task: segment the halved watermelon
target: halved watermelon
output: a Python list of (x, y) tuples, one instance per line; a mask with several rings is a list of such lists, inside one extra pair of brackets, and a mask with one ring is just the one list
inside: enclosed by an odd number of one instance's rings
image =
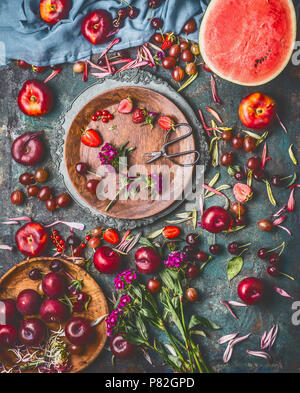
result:
[(211, 0), (203, 18), (200, 29), (199, 42), (201, 53), (204, 61), (209, 68), (222, 78), (241, 85), (257, 86), (268, 82), (273, 79), (286, 67), (292, 54), (296, 37), (296, 14), (292, 0)]

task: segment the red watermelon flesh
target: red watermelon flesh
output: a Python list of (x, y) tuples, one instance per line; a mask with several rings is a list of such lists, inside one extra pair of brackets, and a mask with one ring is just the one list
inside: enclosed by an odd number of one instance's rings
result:
[(276, 77), (286, 66), (291, 56), (296, 38), (296, 16), (292, 0), (212, 0), (208, 7), (201, 24), (199, 40), (201, 53), (205, 63), (218, 75), (223, 78), (242, 85), (259, 85), (267, 82)]

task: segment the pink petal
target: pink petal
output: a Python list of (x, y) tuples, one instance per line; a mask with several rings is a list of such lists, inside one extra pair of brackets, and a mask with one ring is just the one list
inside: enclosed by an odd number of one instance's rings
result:
[(260, 343), (261, 349), (265, 349), (265, 340), (267, 335), (267, 331), (265, 331), (262, 336), (261, 339)]
[(291, 236), (292, 236), (292, 234), (290, 230), (284, 226), (280, 225), (277, 225), (278, 227), (284, 230)]
[(87, 61), (91, 68), (92, 68), (98, 69), (103, 72), (108, 72), (106, 68), (100, 66), (93, 63), (89, 60), (87, 60)]
[(279, 209), (276, 213), (272, 214), (272, 217), (279, 217), (279, 216), (287, 211), (287, 205), (284, 205), (283, 207)]
[(3, 221), (5, 222), (1, 222), (1, 224), (6, 225), (16, 225), (21, 224), (17, 221)]
[(270, 361), (273, 359), (271, 357), (267, 352), (263, 351), (254, 351), (246, 350), (246, 352), (250, 355), (263, 358)]
[(235, 319), (239, 319), (233, 311), (231, 307), (230, 306), (227, 301), (224, 301), (220, 300), (219, 303), (225, 306), (227, 309)]
[(101, 54), (99, 57), (99, 59), (106, 55), (109, 50), (115, 45), (119, 43), (122, 40), (119, 38), (117, 38), (113, 40)]
[(276, 325), (275, 332), (274, 332), (269, 344), (269, 349), (271, 349), (275, 342), (278, 334), (278, 325)]
[(263, 150), (261, 164), (261, 168), (264, 169), (266, 164), (270, 159), (271, 161), (271, 158), (269, 157), (267, 157), (267, 143), (265, 142)]
[(284, 297), (287, 297), (292, 299), (294, 298), (290, 295), (284, 290), (276, 286), (273, 287), (273, 288), (275, 291), (276, 292), (280, 295)]
[(44, 80), (44, 83), (46, 83), (50, 81), (51, 80), (62, 71), (62, 68), (58, 68), (57, 70), (53, 70), (51, 74)]
[(287, 135), (288, 132), (286, 128), (282, 122), (281, 121), (278, 114), (276, 112), (276, 116), (279, 123), (282, 128)]
[(290, 194), (290, 195), (287, 206), (288, 210), (291, 212), (294, 210), (295, 206), (295, 200), (294, 196), (295, 188), (293, 188)]
[(244, 336), (240, 337), (239, 337), (235, 339), (232, 340), (232, 344), (233, 346), (242, 341), (246, 340), (251, 334), (251, 333), (248, 334)]
[(199, 198), (199, 207), (201, 216), (203, 215), (204, 209), (204, 200), (202, 195), (200, 195)]
[(228, 363), (231, 358), (233, 351), (233, 346), (231, 345), (232, 341), (233, 340), (231, 340), (228, 345), (223, 355), (223, 361), (224, 363)]
[(87, 60), (85, 60), (85, 67), (82, 79), (83, 82), (86, 82), (87, 81), (88, 69)]
[(12, 251), (13, 249), (13, 247), (6, 245), (0, 245), (0, 250), (5, 250)]
[(8, 220), (19, 221), (26, 221), (30, 222), (32, 221), (30, 217), (26, 216), (22, 216), (20, 217), (8, 218)]
[(51, 224), (43, 226), (46, 228), (49, 228), (54, 226), (58, 224), (61, 224), (66, 225), (72, 228), (83, 231), (85, 227), (85, 225), (81, 223), (71, 222), (59, 221), (61, 220), (57, 221), (56, 221)]
[(219, 97), (217, 92), (216, 83), (214, 78), (212, 74), (211, 76), (211, 83), (212, 93), (214, 101), (218, 104), (221, 104), (221, 101)]
[(223, 197), (227, 199), (227, 197), (219, 191), (218, 191), (211, 187), (205, 184), (203, 184), (203, 188), (207, 189), (208, 191), (213, 192), (213, 193)]
[(211, 136), (211, 132), (210, 134), (209, 130), (212, 130), (206, 125), (204, 117), (200, 108), (198, 110), (201, 122), (204, 129), (206, 130), (209, 137)]
[(237, 333), (233, 333), (233, 334), (226, 335), (220, 338), (218, 341), (219, 344), (223, 344), (228, 342), (229, 341), (233, 340), (239, 333), (238, 331)]
[(217, 112), (213, 109), (209, 107), (206, 107), (206, 109), (219, 123), (223, 124), (223, 122), (221, 118)]
[(144, 51), (144, 52), (147, 56), (149, 61), (155, 66), (156, 66), (155, 62), (152, 55), (150, 51), (147, 47), (148, 46), (144, 45), (142, 47)]
[(243, 307), (247, 307), (247, 305), (243, 303), (235, 301), (228, 301), (229, 304), (234, 306)]
[(277, 226), (284, 222), (286, 220), (287, 216), (286, 215), (281, 217), (280, 217), (275, 220), (274, 219), (273, 225)]
[(91, 75), (99, 79), (101, 79), (108, 76), (108, 75), (112, 75), (109, 73), (89, 73), (89, 75)]

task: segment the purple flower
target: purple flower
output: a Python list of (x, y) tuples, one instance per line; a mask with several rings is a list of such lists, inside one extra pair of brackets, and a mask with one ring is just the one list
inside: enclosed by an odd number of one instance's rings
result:
[(124, 290), (136, 280), (137, 276), (135, 271), (130, 269), (128, 269), (118, 274), (114, 280), (114, 285), (116, 290)]
[(111, 164), (113, 160), (114, 160), (118, 157), (119, 153), (117, 148), (111, 144), (109, 143), (105, 143), (101, 150), (98, 154), (97, 157), (99, 158), (102, 165), (107, 165)]
[(169, 254), (168, 259), (164, 261), (164, 263), (167, 267), (172, 268), (178, 269), (179, 268), (185, 263), (187, 258), (185, 253), (183, 253), (179, 251), (174, 251)]
[(131, 300), (130, 296), (126, 295), (123, 295), (120, 300), (119, 303), (120, 307), (125, 307), (127, 304), (131, 302)]

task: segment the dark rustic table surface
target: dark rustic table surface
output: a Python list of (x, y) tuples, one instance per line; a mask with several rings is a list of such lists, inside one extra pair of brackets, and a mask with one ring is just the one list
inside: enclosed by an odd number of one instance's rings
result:
[[(200, 294), (199, 301), (192, 306), (197, 313), (212, 320), (221, 326), (222, 330), (208, 332), (208, 338), (198, 338), (204, 355), (213, 371), (218, 372), (299, 372), (300, 344), (300, 328), (291, 324), (292, 301), (275, 293), (261, 305), (237, 309), (239, 320), (235, 319), (219, 304), (219, 300), (237, 300), (236, 288), (241, 279), (248, 276), (257, 276), (263, 278), (268, 286), (276, 285), (291, 293), (297, 301), (300, 296), (299, 286), (300, 274), (299, 212), (298, 205), (295, 213), (290, 214), (286, 224), (294, 234), (291, 238), (286, 232), (278, 230), (265, 234), (260, 231), (256, 223), (258, 219), (266, 218), (277, 210), (269, 203), (264, 183), (254, 183), (255, 197), (249, 203), (247, 210), (247, 228), (234, 234), (226, 235), (218, 235), (216, 241), (222, 245), (222, 253), (211, 262), (203, 273), (195, 282)], [(49, 84), (54, 91), (56, 99), (54, 110), (48, 115), (41, 118), (30, 118), (22, 114), (18, 108), (16, 99), (20, 88), (24, 81), (33, 77), (31, 70), (25, 71), (18, 69), (15, 64), (0, 70), (0, 219), (26, 215), (41, 223), (49, 223), (57, 219), (69, 221), (82, 221), (88, 230), (98, 224), (97, 220), (85, 213), (75, 204), (64, 210), (60, 210), (52, 214), (46, 211), (45, 206), (33, 199), (29, 199), (24, 206), (17, 207), (10, 204), (10, 193), (19, 186), (18, 177), (25, 170), (11, 159), (10, 150), (13, 140), (24, 131), (43, 131), (49, 149), (48, 156), (42, 165), (48, 168), (51, 174), (48, 184), (53, 185), (57, 193), (65, 189), (59, 180), (52, 161), (56, 144), (56, 136), (54, 129), (58, 117), (67, 105), (89, 85), (96, 81), (91, 77), (85, 84), (81, 80), (81, 75), (73, 74), (72, 65), (63, 65), (63, 71)], [(273, 158), (266, 166), (269, 173), (286, 176), (298, 171), (289, 158), (288, 149), (292, 142), (295, 147), (296, 155), (300, 147), (300, 139), (298, 133), (300, 126), (300, 69), (290, 64), (285, 71), (274, 81), (258, 89), (271, 96), (278, 102), (278, 112), (288, 131), (286, 136), (277, 122), (272, 126), (268, 141), (269, 155)], [(212, 99), (210, 85), (210, 75), (202, 70), (197, 80), (181, 93), (196, 112), (198, 107), (212, 106), (218, 110), (226, 125), (233, 127), (235, 132), (242, 128), (238, 116), (238, 106), (241, 99), (257, 89), (239, 86), (216, 78), (219, 93), (223, 104), (217, 108)], [(154, 365), (148, 364), (141, 354), (127, 362), (118, 361), (112, 366), (110, 351), (104, 350), (96, 361), (85, 370), (89, 372), (159, 372), (163, 370), (160, 360), (151, 355)], [(283, 241), (287, 241), (287, 246), (283, 258), (281, 270), (295, 277), (295, 282), (285, 278), (272, 278), (267, 275), (265, 262), (257, 258), (256, 252), (259, 247), (271, 248)], [(241, 273), (229, 283), (227, 278), (226, 265), (231, 256), (226, 250), (226, 245), (234, 240), (244, 244), (252, 241), (249, 249), (244, 255), (245, 262)], [(245, 349), (258, 349), (260, 338), (265, 329), (270, 329), (273, 324), (279, 324), (279, 336), (272, 351), (273, 362), (269, 364), (266, 360), (248, 356)], [(243, 335), (252, 332), (251, 337), (245, 342), (238, 345), (229, 364), (224, 365), (222, 359), (225, 346), (217, 343), (218, 337), (238, 331)], [(15, 250), (12, 252), (0, 251), (0, 274), (4, 273), (23, 259), (21, 254)], [(97, 280), (107, 296), (111, 297), (112, 285), (112, 276), (101, 276), (91, 266), (91, 273)], [(221, 173), (221, 179), (218, 184), (234, 184), (233, 178), (228, 175), (226, 169), (219, 167), (215, 169), (208, 166), (205, 177), (209, 181), (217, 171)], [(1, 225), (0, 243), (14, 245), (14, 234), (17, 227)], [(289, 193), (286, 189), (275, 189), (274, 194), (279, 207), (286, 203)], [(200, 238), (200, 248), (205, 252), (214, 241), (213, 236), (203, 232)], [(162, 220), (142, 229), (144, 235), (165, 225)], [(180, 225), (186, 234), (193, 231), (192, 223)], [(157, 74), (170, 81), (170, 73), (160, 70)], [(135, 266), (132, 255), (123, 263), (128, 266)], [(245, 162), (247, 155), (240, 152), (239, 157), (240, 162)], [(222, 203), (216, 196), (207, 204)], [(60, 232), (67, 234), (69, 230), (59, 227)], [(233, 196), (230, 190), (225, 192), (229, 197)], [(221, 144), (221, 151), (229, 150)], [(46, 74), (37, 77), (44, 79)]]

